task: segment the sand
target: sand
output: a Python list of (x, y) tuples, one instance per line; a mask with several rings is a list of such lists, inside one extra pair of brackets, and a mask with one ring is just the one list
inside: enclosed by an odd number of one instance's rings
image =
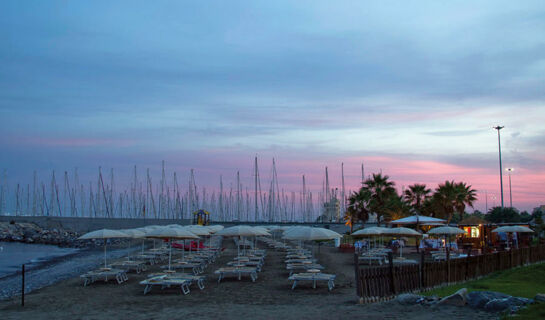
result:
[(445, 307), (404, 306), (394, 301), (382, 303), (359, 305), (357, 301), (354, 278), (353, 255), (349, 253), (341, 253), (331, 247), (322, 247), (316, 256), (325, 267), (325, 272), (337, 274), (336, 287), (332, 292), (328, 292), (325, 282), (314, 289), (308, 284), (302, 284), (292, 291), (284, 263), (284, 253), (268, 250), (265, 266), (254, 284), (247, 277), (240, 281), (234, 278), (227, 278), (217, 285), (217, 278), (213, 273), (216, 268), (223, 266), (236, 255), (232, 240), (226, 239), (224, 244), (227, 248), (219, 259), (204, 271), (207, 277), (206, 288), (202, 291), (192, 286), (190, 295), (181, 295), (179, 289), (164, 289), (155, 288), (149, 293), (143, 296), (143, 287), (138, 283), (144, 279), (146, 273), (160, 271), (158, 266), (151, 267), (143, 274), (130, 273), (128, 282), (121, 284), (97, 282), (87, 287), (82, 287), (82, 281), (77, 277), (67, 279), (27, 294), (25, 306), (20, 307), (20, 298), (0, 302), (0, 315), (2, 319), (218, 319), (337, 319), (350, 317), (355, 318), (379, 319), (496, 319), (497, 315), (465, 308)]

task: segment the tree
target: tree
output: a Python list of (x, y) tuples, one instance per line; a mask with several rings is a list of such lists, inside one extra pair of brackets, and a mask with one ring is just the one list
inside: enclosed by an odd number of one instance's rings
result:
[(488, 214), (485, 215), (485, 219), (490, 222), (495, 223), (521, 222), (521, 218), (519, 213), (517, 209), (511, 208), (494, 207), (489, 210)]
[(346, 210), (344, 219), (350, 227), (350, 234), (353, 230), (353, 225), (359, 222), (365, 223), (369, 218), (369, 214), (368, 205), (371, 198), (370, 191), (362, 187), (358, 192), (354, 192), (348, 199), (349, 203)]
[(387, 216), (394, 220), (400, 219), (411, 215), (411, 206), (404, 200), (403, 196), (398, 196), (397, 194), (391, 196), (388, 200), (385, 207), (387, 212)]
[(363, 188), (370, 192), (370, 199), (368, 207), (369, 211), (375, 213), (377, 217), (377, 224), (379, 225), (384, 220), (388, 219), (390, 211), (389, 205), (393, 196), (398, 196), (395, 187), (394, 189), (395, 183), (389, 180), (389, 176), (380, 174), (373, 174), (372, 178), (365, 180)]
[(427, 204), (426, 211), (434, 211), (431, 215), (441, 217), (447, 220), (449, 224), (456, 212), (460, 217), (464, 214), (466, 206), (473, 207), (474, 202), (477, 200), (476, 195), (476, 191), (469, 186), (462, 182), (456, 183), (453, 181), (445, 181), (445, 183), (439, 185), (432, 197), (429, 204)]
[(406, 202), (412, 207), (413, 211), (417, 214), (422, 214), (422, 209), (425, 201), (429, 198), (432, 189), (426, 188), (426, 184), (415, 184), (410, 186), (405, 190), (403, 195)]

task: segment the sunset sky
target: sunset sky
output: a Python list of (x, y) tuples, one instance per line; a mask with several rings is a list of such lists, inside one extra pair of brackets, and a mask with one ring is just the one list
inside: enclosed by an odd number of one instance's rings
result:
[[(382, 171), (393, 179), (399, 188), (418, 182), (434, 188), (445, 180), (465, 181), (479, 191), (476, 209), (485, 210), (485, 191), (489, 207), (499, 204), (498, 140), (494, 125), (506, 126), (501, 132), (504, 168), (515, 168), (512, 176), (513, 206), (527, 211), (545, 202), (545, 1), (267, 1), (1, 1), (0, 10), (0, 169), (6, 170), (10, 184), (31, 182), (33, 169), (46, 181), (52, 170), (60, 172), (78, 167), (81, 180), (96, 180), (97, 167), (114, 168), (120, 184), (129, 180), (134, 164), (142, 175), (148, 167), (159, 180), (161, 160), (165, 160), (169, 174), (177, 170), (185, 187), (189, 170), (194, 167), (198, 186), (218, 188), (220, 173), (228, 184), (234, 182), (239, 169), (245, 186), (251, 187), (253, 158), (258, 155), (263, 186), (268, 184), (273, 156), (276, 160), (280, 183), (288, 192), (301, 190), (301, 174), (305, 174), (312, 190), (321, 190), (325, 167), (329, 168), (332, 187), (340, 187), (341, 165), (344, 161), (347, 189), (356, 190), (361, 180), (360, 164), (364, 163), (366, 174)], [(509, 204), (508, 174), (504, 174), (505, 205)]]

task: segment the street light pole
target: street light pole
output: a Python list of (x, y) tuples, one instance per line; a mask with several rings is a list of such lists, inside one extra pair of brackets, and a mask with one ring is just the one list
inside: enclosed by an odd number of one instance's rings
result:
[(512, 168), (507, 168), (506, 171), (508, 171), (509, 181), (509, 191), (510, 201), (510, 205), (511, 209), (513, 207), (512, 204), (512, 197), (511, 180), (511, 172), (515, 170)]
[(500, 181), (501, 201), (501, 205), (502, 209), (504, 208), (503, 189), (503, 184), (502, 173), (503, 175), (501, 156), (501, 151), (500, 134), (500, 130), (504, 128), (504, 126), (499, 126), (499, 125), (493, 128), (496, 129), (498, 133), (498, 139), (499, 159), (499, 163), (500, 177)]

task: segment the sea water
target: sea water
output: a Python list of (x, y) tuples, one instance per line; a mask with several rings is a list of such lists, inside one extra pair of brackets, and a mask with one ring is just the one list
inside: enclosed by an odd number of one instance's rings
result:
[(14, 242), (0, 242), (0, 278), (7, 276), (20, 270), (23, 263), (27, 269), (37, 265), (44, 263), (52, 259), (72, 254), (78, 251), (78, 249), (70, 248), (62, 248), (54, 245), (34, 244), (30, 244)]

